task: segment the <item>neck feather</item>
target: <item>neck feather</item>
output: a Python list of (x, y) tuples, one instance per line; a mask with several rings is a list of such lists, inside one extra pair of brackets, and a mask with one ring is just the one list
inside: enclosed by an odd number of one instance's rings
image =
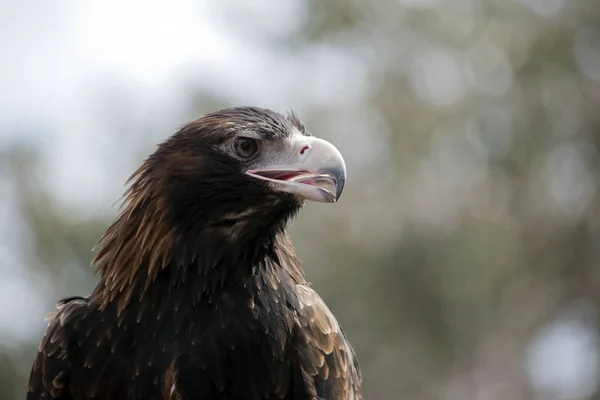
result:
[[(103, 308), (116, 301), (119, 314), (133, 299), (141, 300), (159, 275), (166, 276), (166, 284), (174, 286), (185, 285), (189, 274), (197, 274), (202, 278), (191, 280), (196, 283), (201, 282), (201, 287), (195, 288), (208, 296), (249, 275), (259, 273), (258, 269), (267, 262), (272, 262), (298, 283), (304, 283), (303, 273), (290, 240), (284, 230), (286, 221), (279, 218), (264, 224), (254, 231), (246, 230), (248, 222), (203, 225), (199, 223), (196, 230), (178, 229), (170, 213), (170, 208), (165, 198), (156, 192), (156, 186), (151, 184), (144, 165), (129, 179), (134, 181), (125, 194), (124, 206), (117, 218), (101, 238), (97, 246), (97, 253), (92, 262), (100, 275), (100, 281), (93, 295)], [(166, 275), (160, 271), (170, 271)]]

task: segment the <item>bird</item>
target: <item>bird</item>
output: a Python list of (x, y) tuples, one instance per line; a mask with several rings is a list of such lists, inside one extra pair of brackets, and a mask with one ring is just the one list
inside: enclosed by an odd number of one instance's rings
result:
[(331, 143), (313, 136), (293, 111), (284, 115), (266, 108), (241, 106), (214, 111), (186, 124), (159, 144), (129, 179), (118, 214), (97, 243), (91, 263), (99, 277), (97, 287), (88, 295), (63, 298), (47, 319), (48, 326), (37, 351), (30, 374), (26, 399), (31, 400), (132, 399), (213, 400), (304, 399), (361, 400), (362, 374), (357, 356), (340, 324), (320, 296), (309, 285), (285, 227), (307, 201), (337, 203), (346, 182), (346, 166), (340, 151)]

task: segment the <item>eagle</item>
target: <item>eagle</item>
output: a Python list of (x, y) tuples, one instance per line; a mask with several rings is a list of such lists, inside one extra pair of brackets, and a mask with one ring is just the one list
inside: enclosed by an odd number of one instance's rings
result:
[(137, 399), (210, 400), (307, 399), (360, 400), (362, 378), (358, 360), (339, 323), (317, 293), (310, 288), (286, 230), (287, 223), (307, 201), (334, 203), (340, 198), (346, 179), (346, 165), (335, 145), (313, 136), (293, 112), (285, 115), (259, 107), (234, 107), (207, 114), (185, 125), (159, 145), (127, 181), (128, 186), (118, 216), (98, 241), (92, 263), (100, 277), (96, 288), (88, 296), (72, 296), (59, 301), (56, 312), (48, 316), (48, 326), (35, 357), (28, 384), (27, 400)]

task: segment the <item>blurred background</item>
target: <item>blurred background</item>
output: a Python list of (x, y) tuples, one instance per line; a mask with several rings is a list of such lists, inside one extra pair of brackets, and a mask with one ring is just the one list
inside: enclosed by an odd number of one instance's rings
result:
[(341, 322), (358, 353), (364, 372), (365, 399), (600, 399), (600, 200), (600, 2), (589, 0), (423, 0), (155, 1), (0, 0), (0, 399), (22, 399), (34, 354), (46, 327), (44, 319), (61, 296), (90, 293), (97, 281), (89, 264), (92, 247), (115, 216), (125, 180), (153, 148), (185, 122), (224, 106), (257, 105), (283, 112), (294, 108), (314, 134), (334, 142), (346, 158), (349, 178), (344, 195), (336, 206), (309, 205), (294, 223), (292, 235), (308, 277)]

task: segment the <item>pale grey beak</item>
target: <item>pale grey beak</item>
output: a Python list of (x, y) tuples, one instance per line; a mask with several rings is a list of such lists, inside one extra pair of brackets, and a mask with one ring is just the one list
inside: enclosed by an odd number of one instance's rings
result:
[(302, 136), (294, 140), (292, 144), (292, 154), (286, 154), (284, 158), (291, 161), (259, 169), (253, 169), (246, 172), (249, 176), (268, 181), (273, 189), (293, 194), (305, 199), (320, 202), (336, 202), (342, 193), (346, 178), (346, 167), (342, 156), (335, 146), (328, 142), (319, 138)]

